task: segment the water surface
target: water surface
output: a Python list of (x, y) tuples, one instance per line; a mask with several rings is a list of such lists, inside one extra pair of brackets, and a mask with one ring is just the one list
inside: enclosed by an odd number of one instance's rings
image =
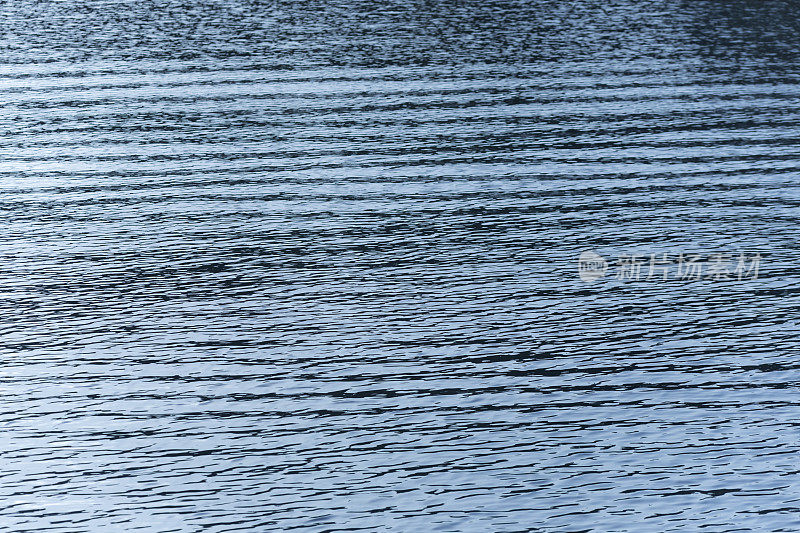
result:
[[(120, 2), (17, 2), (4, 7), (0, 21), (0, 223), (0, 351), (0, 527), (10, 531), (701, 531), (800, 531), (800, 474), (798, 470), (798, 223), (800, 219), (800, 31), (794, 3), (745, 1), (493, 2)], [(610, 258), (633, 253), (762, 253), (758, 280), (728, 281), (579, 281), (576, 258), (588, 248)]]

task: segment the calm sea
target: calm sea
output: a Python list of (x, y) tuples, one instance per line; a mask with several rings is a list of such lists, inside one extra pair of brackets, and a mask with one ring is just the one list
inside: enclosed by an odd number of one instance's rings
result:
[[(800, 341), (800, 22), (797, 2), (777, 1), (308, 1), (17, 1), (3, 5), (0, 17), (0, 530), (17, 532), (446, 531), (453, 532), (800, 531)], [(675, 271), (690, 254), (731, 256), (729, 279), (680, 279)], [(609, 264), (591, 283), (579, 278), (578, 256), (589, 249)], [(742, 255), (760, 269), (739, 280), (733, 270)], [(665, 255), (672, 272), (649, 276), (650, 259)], [(623, 259), (633, 255), (645, 259), (635, 278)]]

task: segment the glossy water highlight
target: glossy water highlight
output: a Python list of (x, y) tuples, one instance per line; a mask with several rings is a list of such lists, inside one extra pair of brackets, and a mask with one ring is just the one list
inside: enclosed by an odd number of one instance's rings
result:
[[(0, 527), (12, 531), (695, 531), (799, 531), (800, 501), (797, 434), (800, 178), (800, 28), (791, 2), (416, 2), (116, 2), (15, 2), (3, 8), (0, 74), (0, 245), (2, 388), (0, 399)], [(761, 254), (757, 280), (618, 280), (612, 263), (602, 282), (581, 282), (577, 259), (588, 249), (602, 258), (672, 254)]]

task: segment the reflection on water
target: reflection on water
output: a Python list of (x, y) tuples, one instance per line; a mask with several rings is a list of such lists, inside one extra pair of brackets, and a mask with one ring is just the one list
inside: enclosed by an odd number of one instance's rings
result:
[[(797, 472), (798, 262), (800, 99), (797, 23), (782, 2), (665, 2), (267, 3), (233, 0), (203, 3), (16, 2), (4, 8), (0, 84), (1, 354), (0, 525), (12, 531), (261, 531), (265, 530), (540, 531), (800, 530), (800, 479)], [(761, 253), (764, 258), (757, 281), (579, 281), (576, 259), (586, 249), (610, 258), (625, 253)]]
[(754, 0), (733, 0), (725, 2), (707, 1), (698, 6), (696, 2), (685, 2), (683, 7), (691, 15), (687, 28), (695, 47), (693, 51), (713, 61), (725, 60), (734, 63), (738, 61), (757, 65), (761, 63), (767, 69), (773, 69), (779, 72), (788, 67), (792, 73), (800, 53), (799, 43), (800, 20), (797, 16), (797, 6), (792, 2), (765, 2)]

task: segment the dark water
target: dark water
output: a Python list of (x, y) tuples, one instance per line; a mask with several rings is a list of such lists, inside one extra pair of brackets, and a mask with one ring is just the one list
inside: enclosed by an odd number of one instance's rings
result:
[[(118, 2), (12, 2), (2, 8), (0, 83), (0, 248), (2, 376), (0, 380), (0, 526), (5, 531), (659, 531), (800, 531), (799, 285), (800, 157), (800, 26), (796, 1), (546, 2)], [(624, 253), (761, 253), (763, 259), (757, 280), (579, 281), (577, 255), (589, 248), (610, 259)]]

